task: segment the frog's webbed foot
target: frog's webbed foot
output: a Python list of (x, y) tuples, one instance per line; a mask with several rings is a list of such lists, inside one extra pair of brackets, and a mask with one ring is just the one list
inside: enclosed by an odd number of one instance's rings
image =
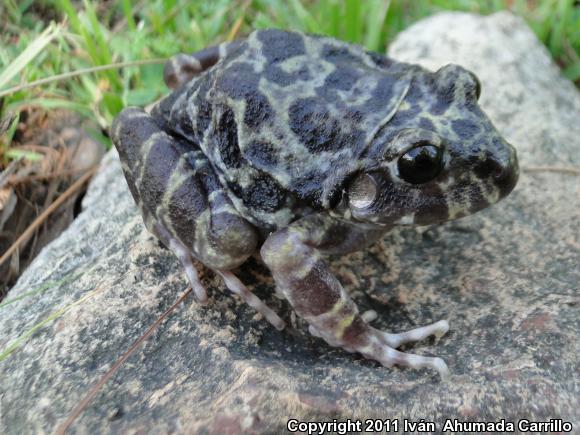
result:
[(348, 341), (338, 340), (335, 335), (323, 332), (311, 324), (308, 329), (311, 334), (324, 339), (331, 345), (341, 347), (349, 352), (357, 352), (368, 358), (380, 362), (383, 366), (390, 367), (397, 365), (416, 369), (423, 368), (429, 368), (437, 370), (442, 378), (449, 376), (449, 370), (443, 359), (436, 357), (427, 357), (395, 350), (403, 344), (420, 341), (430, 336), (442, 337), (448, 330), (449, 326), (447, 320), (442, 320), (435, 323), (400, 333), (388, 333), (369, 326), (365, 330), (358, 339), (367, 344), (355, 345), (350, 345)]
[[(353, 237), (351, 232), (345, 240), (340, 237), (348, 232), (337, 228), (333, 222), (306, 218), (292, 225), (271, 235), (264, 244), (261, 251), (262, 257), (271, 270), (279, 289), (289, 301), (297, 313), (309, 323), (309, 331), (314, 335), (322, 338), (331, 345), (340, 347), (350, 352), (358, 352), (367, 358), (375, 360), (388, 367), (396, 365), (414, 368), (429, 368), (437, 370), (442, 377), (447, 376), (449, 371), (442, 358), (421, 356), (405, 353), (395, 349), (403, 344), (420, 340), (433, 335), (441, 336), (448, 331), (449, 325), (445, 320), (398, 334), (383, 332), (368, 324), (369, 315), (360, 315), (356, 306), (321, 257), (321, 250), (317, 246), (324, 246), (326, 250), (352, 250), (352, 242), (366, 241), (361, 238)], [(343, 244), (337, 248), (337, 244)]]
[(429, 368), (437, 370), (442, 378), (449, 376), (449, 370), (444, 360), (438, 357), (428, 357), (402, 352), (394, 350), (403, 344), (420, 341), (430, 336), (442, 337), (449, 329), (449, 325), (447, 320), (441, 320), (432, 324), (400, 333), (387, 333), (371, 327), (368, 333), (369, 337), (369, 341), (366, 346), (362, 346), (355, 350), (361, 353), (365, 357), (379, 361), (382, 364), (389, 367), (395, 364), (413, 368)]

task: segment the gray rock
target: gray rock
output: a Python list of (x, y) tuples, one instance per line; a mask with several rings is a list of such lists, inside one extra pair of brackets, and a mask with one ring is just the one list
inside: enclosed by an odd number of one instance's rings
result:
[[(523, 169), (517, 189), (504, 202), (473, 217), (436, 227), (395, 231), (370, 250), (333, 260), (332, 267), (363, 309), (377, 310), (376, 327), (399, 331), (448, 317), (452, 331), (442, 339), (413, 345), (413, 352), (444, 357), (453, 373), (449, 381), (441, 382), (436, 373), (385, 367), (331, 347), (308, 335), (302, 321), (280, 333), (225, 291), (217, 279), (206, 274), (212, 303), (203, 309), (187, 298), (101, 389), (71, 427), (78, 433), (113, 431), (198, 433), (281, 432), (289, 418), (317, 421), (376, 418), (436, 421), (439, 431), (445, 418), (474, 421), (563, 419), (580, 425), (578, 375), (579, 336), (578, 293), (580, 249), (580, 201), (578, 177), (568, 173), (531, 171), (530, 166), (580, 165), (580, 97), (576, 89), (560, 76), (544, 48), (521, 20), (503, 12), (489, 17), (445, 13), (423, 21), (404, 31), (390, 49), (391, 56), (435, 68), (453, 61), (476, 71), (483, 83), (482, 104), (502, 132), (517, 148)], [(187, 284), (176, 260), (146, 232), (124, 182), (116, 154), (110, 152), (84, 200), (84, 211), (64, 234), (44, 250), (19, 281), (0, 310), (0, 433), (52, 432), (123, 353), (183, 292)], [(256, 258), (240, 269), (239, 276), (286, 319), (292, 317), (287, 304), (273, 296), (272, 280)]]

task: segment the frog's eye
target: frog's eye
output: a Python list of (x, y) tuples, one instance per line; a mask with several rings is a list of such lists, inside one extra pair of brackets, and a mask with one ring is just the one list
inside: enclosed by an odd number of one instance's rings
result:
[(368, 174), (359, 174), (350, 184), (348, 188), (349, 205), (355, 208), (360, 209), (369, 207), (376, 199), (378, 191), (376, 183), (372, 176)]
[(427, 143), (422, 143), (409, 150), (399, 158), (398, 163), (399, 174), (402, 179), (412, 184), (420, 184), (431, 180), (439, 174), (442, 168), (443, 158), (443, 153), (441, 148), (435, 146)]

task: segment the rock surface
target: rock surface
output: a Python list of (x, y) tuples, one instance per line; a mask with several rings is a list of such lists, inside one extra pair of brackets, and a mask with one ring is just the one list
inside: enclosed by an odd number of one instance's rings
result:
[[(390, 49), (390, 56), (436, 68), (453, 61), (475, 71), (483, 83), (482, 105), (508, 140), (516, 146), (523, 169), (517, 189), (504, 202), (475, 216), (437, 227), (394, 231), (369, 250), (333, 260), (332, 267), (363, 309), (375, 309), (378, 314), (374, 326), (399, 331), (448, 317), (452, 331), (440, 340), (414, 344), (412, 352), (444, 357), (453, 373), (445, 383), (433, 372), (384, 367), (334, 348), (308, 335), (302, 321), (280, 333), (229, 294), (215, 277), (205, 274), (212, 303), (203, 309), (188, 297), (108, 381), (72, 425), (74, 433), (118, 432), (193, 433), (283, 432), (289, 418), (314, 421), (378, 418), (436, 421), (439, 431), (445, 418), (474, 421), (563, 419), (580, 425), (578, 375), (579, 334), (578, 291), (580, 276), (580, 179), (571, 173), (531, 171), (532, 166), (580, 166), (580, 96), (572, 84), (561, 78), (549, 55), (521, 20), (506, 13), (485, 17), (446, 13), (423, 21), (404, 31)], [(84, 200), (85, 211), (61, 237), (46, 248), (26, 272), (0, 308), (0, 433), (54, 432), (89, 390), (145, 330), (181, 295), (187, 284), (176, 260), (146, 232), (124, 182), (116, 154), (110, 152)], [(239, 271), (239, 276), (286, 319), (292, 318), (287, 304), (273, 296), (272, 282), (264, 267), (254, 258)]]

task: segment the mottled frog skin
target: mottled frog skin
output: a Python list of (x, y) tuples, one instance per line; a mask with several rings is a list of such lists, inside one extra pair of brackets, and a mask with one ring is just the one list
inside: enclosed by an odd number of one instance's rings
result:
[(226, 287), (241, 297), (278, 329), (285, 327), (282, 319), (253, 294), (231, 272), (257, 250), (275, 278), (277, 290), (309, 324), (309, 331), (329, 343), (388, 365), (435, 368), (443, 376), (449, 371), (443, 359), (409, 354), (396, 350), (400, 345), (447, 332), (447, 320), (401, 333), (386, 333), (371, 326), (330, 271), (323, 257), (327, 254), (342, 254), (365, 248), (394, 226), (435, 224), (472, 214), (505, 197), (517, 183), (518, 168), (515, 150), (500, 135), (477, 104), (481, 86), (474, 74), (456, 65), (448, 65), (433, 73), (415, 65), (398, 62), (335, 39), (276, 30), (259, 30), (241, 40), (174, 57), (165, 66), (165, 82), (175, 90), (149, 113), (137, 108), (127, 108), (114, 120), (112, 138), (119, 152), (127, 182), (149, 230), (171, 249), (182, 263), (198, 301), (205, 303), (208, 298), (194, 266), (195, 259), (222, 276)]

